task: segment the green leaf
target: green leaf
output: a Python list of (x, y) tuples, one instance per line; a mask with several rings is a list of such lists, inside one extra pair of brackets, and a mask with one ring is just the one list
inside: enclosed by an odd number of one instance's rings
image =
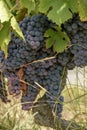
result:
[(87, 0), (78, 0), (78, 5), (80, 18), (82, 21), (87, 21)]
[(50, 39), (49, 37), (46, 41), (46, 47), (47, 49), (51, 47), (53, 44), (51, 37)]
[(5, 1), (1, 0), (0, 3), (0, 17), (1, 23), (6, 22), (4, 21), (9, 21), (9, 20), (11, 16), (10, 12), (7, 6), (4, 2)]
[(46, 13), (49, 18), (50, 19), (57, 24), (61, 25), (59, 24), (63, 23), (68, 19), (72, 17), (72, 12), (71, 14), (70, 10), (73, 12), (77, 12), (78, 8), (77, 7), (77, 1), (75, 0), (40, 0), (39, 9), (40, 12), (45, 13)]
[(20, 28), (14, 16), (12, 16), (11, 21), (11, 25), (12, 27), (19, 36), (25, 41), (24, 37)]
[(78, 12), (78, 4), (77, 0), (66, 0), (67, 2), (68, 7), (74, 14), (74, 12)]
[(46, 39), (46, 44), (47, 48), (51, 47), (53, 44), (53, 48), (55, 52), (60, 52), (64, 51), (64, 50), (67, 46), (68, 41), (69, 43), (69, 39), (66, 33), (62, 32), (61, 30), (57, 31), (52, 29), (48, 29), (45, 34), (45, 37), (48, 37), (47, 41)]
[(35, 1), (33, 0), (20, 0), (21, 4), (21, 6), (27, 8), (28, 9), (28, 13), (29, 15), (31, 11), (35, 10)]
[(54, 3), (56, 3), (51, 0), (40, 0), (39, 8), (40, 12), (46, 13), (49, 9), (50, 7), (54, 7), (51, 5)]
[(0, 46), (1, 48), (5, 53), (7, 56), (7, 47), (10, 40), (10, 23), (8, 22), (4, 22), (3, 25), (3, 27), (0, 31)]

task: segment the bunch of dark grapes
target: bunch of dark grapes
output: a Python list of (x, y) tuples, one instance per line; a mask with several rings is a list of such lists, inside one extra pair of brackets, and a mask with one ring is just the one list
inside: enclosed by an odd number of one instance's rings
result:
[(47, 29), (51, 27), (52, 25), (51, 20), (50, 22), (46, 16), (42, 14), (37, 14), (39, 15), (35, 15), (29, 18), (24, 18), (19, 24), (22, 31), (24, 35), (26, 41), (25, 42), (14, 34), (12, 31), (11, 36), (11, 40), (8, 47), (8, 57), (6, 61), (5, 62), (5, 66), (9, 69), (13, 69), (20, 68), (20, 66), (21, 66), (28, 63), (34, 61), (35, 59), (36, 61), (38, 57), (38, 53), (41, 48), (43, 48), (44, 44), (45, 44), (44, 41), (44, 33)]
[(87, 64), (87, 22), (82, 22), (80, 19), (78, 14), (74, 14), (73, 16), (74, 17), (68, 20), (68, 21), (64, 23), (63, 28), (65, 30), (69, 37), (71, 41), (71, 45), (70, 45), (71, 47), (70, 48), (71, 52), (74, 56), (74, 62), (75, 66), (82, 67), (86, 66)]
[[(65, 68), (59, 65), (58, 64), (55, 58), (54, 59), (50, 59), (45, 61), (33, 63), (28, 66), (27, 67), (24, 71), (24, 78), (27, 85), (27, 93), (25, 95), (23, 94), (21, 102), (22, 101), (23, 103), (22, 108), (24, 109), (28, 109), (32, 106), (37, 95), (40, 89), (40, 86), (44, 88), (45, 88), (46, 92), (46, 95), (47, 101), (51, 107), (52, 108), (53, 108), (57, 98), (61, 93), (62, 89), (63, 90), (66, 83), (66, 70), (63, 69)], [(59, 108), (58, 111), (57, 115), (62, 112), (62, 105), (61, 102), (59, 106), (59, 102), (57, 106)], [(59, 109), (61, 108), (61, 112)], [(59, 107), (60, 105), (61, 107)]]
[(0, 99), (3, 100), (1, 101), (5, 103), (9, 102), (8, 98), (6, 97), (8, 96), (5, 84), (3, 75), (0, 71)]
[[(37, 14), (39, 15), (35, 15), (29, 18), (24, 18), (19, 24), (22, 31), (24, 35), (26, 42), (25, 42), (17, 36), (12, 32), (11, 35), (11, 40), (8, 46), (8, 56), (6, 60), (5, 58), (4, 64), (4, 68), (3, 72), (4, 76), (8, 79), (8, 85), (10, 94), (15, 95), (15, 96), (20, 94), (20, 90), (22, 89), (20, 81), (20, 77), (18, 77), (18, 71), (22, 66), (24, 73), (24, 79), (23, 79), (26, 85), (26, 92), (22, 92), (22, 96), (21, 100), (22, 104), (22, 109), (25, 110), (31, 109), (35, 104), (35, 102), (34, 102), (39, 92), (42, 87), (46, 90), (46, 95), (47, 101), (52, 109), (55, 111), (57, 105), (57, 113), (55, 114), (59, 115), (62, 111), (63, 108), (62, 107), (63, 98), (64, 97), (60, 96), (62, 91), (63, 90), (66, 83), (66, 77), (67, 73), (66, 71), (65, 64), (69, 63), (70, 60), (69, 58), (69, 61), (63, 61), (67, 63), (62, 63), (61, 61), (62, 59), (55, 56), (55, 54), (52, 49), (53, 48), (46, 49), (45, 42), (44, 34), (46, 30), (53, 27), (54, 25), (51, 21), (50, 22), (46, 16), (42, 14)], [(58, 56), (61, 57), (61, 54)], [(55, 107), (55, 103), (57, 104)], [(58, 101), (58, 103), (55, 102)]]

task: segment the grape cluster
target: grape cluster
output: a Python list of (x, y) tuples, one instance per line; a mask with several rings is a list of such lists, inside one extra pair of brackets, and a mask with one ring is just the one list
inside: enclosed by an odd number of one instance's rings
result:
[[(47, 17), (42, 14), (37, 14), (39, 15), (35, 15), (29, 18), (24, 18), (19, 24), (22, 31), (24, 35), (26, 42), (25, 42), (22, 40), (12, 32), (11, 35), (11, 41), (9, 42), (8, 49), (8, 56), (6, 60), (4, 57), (4, 65), (3, 63), (4, 69), (1, 69), (5, 77), (8, 79), (9, 93), (16, 96), (20, 94), (20, 90), (22, 90), (22, 86), (21, 83), (19, 75), (18, 77), (18, 72), (20, 68), (22, 68), (24, 73), (23, 75), (23, 79), (26, 85), (26, 89), (25, 93), (23, 90), (22, 95), (21, 101), (22, 103), (22, 109), (24, 110), (28, 110), (32, 108), (35, 104), (35, 102), (34, 102), (41, 88), (40, 87), (40, 86), (44, 88), (46, 91), (46, 95), (47, 101), (51, 107), (55, 111), (57, 105), (57, 115), (58, 115), (62, 112), (63, 98), (61, 95), (61, 91), (63, 90), (66, 83), (66, 76), (67, 74), (65, 64), (69, 63), (69, 61), (63, 61), (67, 63), (61, 63), (62, 59), (55, 56), (55, 54), (52, 49), (53, 48), (46, 49), (45, 43), (44, 32), (49, 28), (51, 28), (55, 25), (50, 21), (49, 21)], [(61, 57), (61, 54), (59, 54), (59, 57)], [(56, 103), (56, 107), (55, 105)]]
[(35, 15), (29, 18), (24, 18), (19, 24), (22, 31), (24, 35), (26, 42), (23, 41), (23, 40), (16, 36), (15, 35), (12, 31), (11, 36), (12, 37), (8, 47), (8, 57), (6, 61), (5, 62), (5, 66), (9, 68), (8, 69), (20, 68), (21, 66), (25, 64), (33, 61), (38, 59), (38, 52), (41, 48), (42, 47), (44, 46), (44, 33), (48, 28), (52, 26), (51, 21), (49, 21), (47, 17), (45, 15), (40, 14), (36, 15)]
[[(63, 89), (66, 83), (66, 69), (64, 73), (63, 74), (64, 68), (62, 66), (58, 65), (56, 58), (52, 59), (50, 59), (45, 61), (33, 63), (26, 67), (28, 68), (24, 69), (24, 79), (27, 85), (27, 91), (25, 95), (23, 93), (22, 97), (22, 101), (24, 104), (22, 104), (22, 108), (24, 109), (28, 109), (31, 108), (32, 104), (33, 106), (34, 104), (33, 102), (36, 97), (38, 92), (39, 92), (40, 88), (39, 85), (44, 88), (45, 88), (46, 92), (46, 95), (47, 101), (52, 108), (54, 108), (54, 105), (56, 101), (57, 97), (58, 96), (62, 93), (61, 92)], [(60, 103), (58, 103), (57, 108), (58, 106), (58, 111), (57, 116), (60, 112), (61, 114), (62, 108), (62, 104)], [(61, 108), (61, 112), (60, 110)], [(36, 84), (37, 83), (39, 84)], [(25, 100), (25, 103), (24, 102)], [(28, 102), (30, 103), (27, 103)]]
[(68, 20), (68, 21), (63, 24), (63, 28), (66, 32), (68, 35), (71, 41), (70, 46), (71, 46), (70, 49), (71, 53), (75, 56), (72, 57), (74, 57), (73, 61), (74, 61), (75, 66), (82, 67), (86, 66), (87, 64), (87, 22), (82, 22), (80, 19), (78, 14), (74, 14), (73, 16), (74, 17)]

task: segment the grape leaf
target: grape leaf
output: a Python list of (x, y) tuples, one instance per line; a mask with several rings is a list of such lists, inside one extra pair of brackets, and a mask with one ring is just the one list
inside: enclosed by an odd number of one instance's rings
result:
[(7, 47), (10, 40), (10, 23), (8, 22), (4, 22), (3, 25), (2, 29), (0, 31), (0, 46), (1, 48), (5, 53), (7, 56)]
[(28, 14), (33, 10), (35, 9), (35, 1), (33, 0), (20, 0), (21, 6), (27, 8), (28, 10)]
[(9, 20), (11, 16), (11, 14), (7, 6), (4, 2), (5, 1), (1, 0), (0, 3), (0, 17), (1, 23), (6, 22), (4, 21), (9, 21)]
[(78, 8), (77, 7), (77, 1), (75, 0), (52, 0), (54, 1), (50, 0), (40, 0), (39, 9), (40, 12), (45, 13), (46, 13), (49, 18), (50, 19), (57, 24), (61, 25), (61, 23), (63, 23), (68, 19), (72, 17), (72, 13), (70, 12), (70, 8), (72, 12), (77, 12)]
[(52, 46), (53, 44), (53, 48), (55, 52), (60, 52), (65, 51), (63, 50), (67, 47), (67, 43), (69, 42), (69, 39), (66, 33), (65, 33), (61, 31), (62, 30), (56, 31), (52, 29), (48, 29), (45, 34), (45, 37), (47, 37), (46, 44), (47, 49), (48, 48)]
[(24, 37), (20, 28), (14, 16), (12, 16), (11, 21), (11, 25), (12, 27), (19, 36), (25, 41)]
[(87, 0), (78, 0), (78, 8), (81, 21), (87, 21)]

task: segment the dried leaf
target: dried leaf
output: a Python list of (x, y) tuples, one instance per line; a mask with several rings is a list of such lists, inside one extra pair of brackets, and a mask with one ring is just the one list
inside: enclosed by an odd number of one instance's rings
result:
[(19, 79), (20, 77), (21, 88), (24, 93), (26, 93), (26, 88), (27, 90), (26, 85), (26, 83), (24, 81), (24, 73), (23, 68), (20, 68), (17, 75), (18, 75)]
[(19, 78), (22, 79), (24, 74), (23, 69), (24, 68), (20, 68), (17, 75), (18, 75)]

